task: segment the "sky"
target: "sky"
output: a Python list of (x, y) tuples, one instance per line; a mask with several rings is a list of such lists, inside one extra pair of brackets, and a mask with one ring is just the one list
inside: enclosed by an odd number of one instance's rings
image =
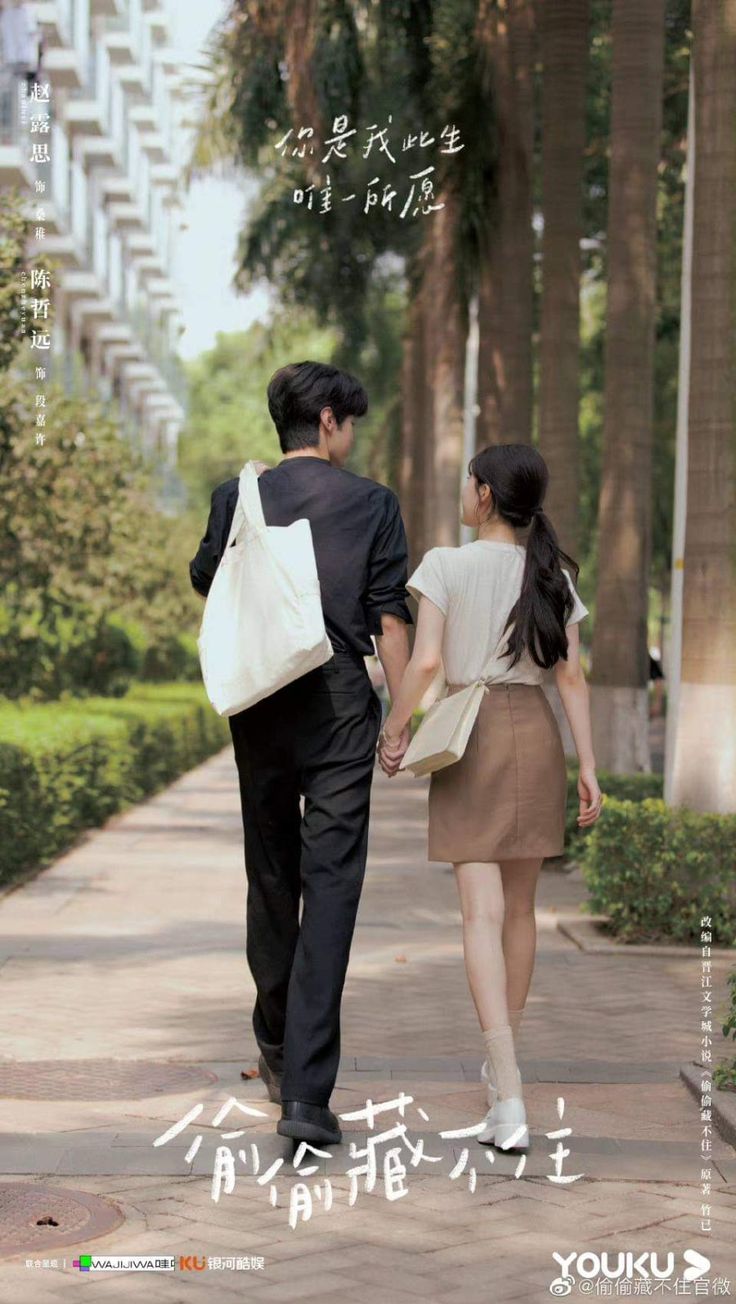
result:
[[(184, 228), (179, 233), (174, 264), (174, 277), (184, 316), (185, 330), (180, 343), (181, 356), (189, 360), (213, 345), (217, 331), (233, 331), (244, 329), (267, 313), (269, 301), (268, 291), (260, 288), (246, 295), (236, 295), (232, 287), (237, 239), (253, 188), (252, 182), (211, 178), (194, 182), (185, 197), (182, 218)], [(171, 34), (171, 44), (187, 58), (198, 59), (212, 27), (225, 12), (228, 0), (197, 0), (196, 4), (183, 3), (179, 0), (165, 0)]]

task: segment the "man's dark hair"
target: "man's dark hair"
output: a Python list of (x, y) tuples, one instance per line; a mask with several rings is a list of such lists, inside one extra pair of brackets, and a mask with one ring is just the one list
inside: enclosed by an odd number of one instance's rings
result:
[(357, 417), (364, 415), (368, 407), (367, 394), (361, 383), (352, 375), (332, 366), (311, 361), (285, 365), (275, 372), (269, 383), (267, 391), (269, 410), (277, 430), (282, 451), (289, 452), (295, 449), (319, 446), (320, 413), (324, 407), (330, 407), (339, 426), (350, 415)]

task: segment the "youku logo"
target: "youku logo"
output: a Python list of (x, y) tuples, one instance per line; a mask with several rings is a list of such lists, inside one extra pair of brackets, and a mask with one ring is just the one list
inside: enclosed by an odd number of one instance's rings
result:
[[(550, 1283), (549, 1290), (553, 1295), (562, 1296), (570, 1294), (578, 1279), (589, 1280), (600, 1277), (611, 1281), (655, 1278), (661, 1280), (671, 1277), (675, 1269), (675, 1254), (667, 1251), (663, 1265), (658, 1254), (652, 1251), (646, 1251), (638, 1254), (629, 1251), (596, 1253), (592, 1251), (575, 1252), (565, 1256), (553, 1251), (552, 1257), (560, 1266), (561, 1274)], [(682, 1257), (687, 1265), (681, 1274), (683, 1281), (692, 1281), (702, 1276), (711, 1267), (710, 1260), (694, 1249), (685, 1249)]]

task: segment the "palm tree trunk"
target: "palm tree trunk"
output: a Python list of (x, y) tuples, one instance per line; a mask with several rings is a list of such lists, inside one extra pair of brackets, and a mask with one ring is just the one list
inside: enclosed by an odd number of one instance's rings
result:
[(411, 276), (410, 282), (406, 332), (403, 345), (402, 376), (401, 457), (400, 461), (399, 494), (408, 539), (410, 572), (417, 566), (428, 545), (425, 528), (428, 489), (426, 471), (427, 452), (431, 450), (431, 393), (428, 382), (426, 345), (427, 297), (426, 286)]
[(650, 770), (647, 697), (648, 669), (647, 621), (651, 531), (651, 478), (653, 406), (653, 364), (655, 319), (657, 167), (660, 155), (664, 28), (664, 0), (614, 0), (612, 120), (608, 218), (608, 289), (605, 356), (605, 402), (603, 464), (599, 508), (598, 581), (592, 669), (593, 740), (598, 765), (617, 772)]
[(477, 438), (479, 446), (501, 442), (530, 442), (532, 427), (533, 248), (532, 205), (534, 12), (532, 0), (480, 0), (478, 26), (479, 43), (495, 102), (497, 195), (482, 247), (479, 283), (479, 325), (480, 337)]
[[(540, 317), (539, 446), (551, 473), (546, 500), (546, 510), (554, 524), (563, 548), (576, 557), (579, 544), (579, 325), (580, 243), (583, 232), (582, 188), (585, 135), (585, 102), (589, 0), (558, 0), (554, 7), (541, 4), (541, 29), (543, 72), (542, 103), (542, 191), (544, 224), (542, 242), (542, 287)], [(543, 687), (558, 722), (566, 755), (575, 756), (574, 740), (556, 685), (553, 672), (543, 674)]]
[(583, 234), (582, 185), (585, 132), (585, 101), (589, 0), (556, 0), (554, 6), (542, 5), (543, 90), (542, 95), (542, 175), (543, 211), (541, 323), (540, 332), (540, 449), (550, 470), (550, 483), (545, 506), (564, 549), (575, 556), (579, 545), (579, 320), (580, 242)]
[(734, 387), (736, 325), (736, 0), (693, 0), (696, 169), (694, 174), (687, 500), (685, 537), (681, 677), (673, 760), (671, 801), (705, 811), (736, 812), (736, 751), (733, 732), (736, 713), (736, 417)]
[(426, 342), (432, 411), (429, 433), (430, 446), (427, 451), (428, 485), (428, 515), (425, 519), (426, 534), (432, 546), (457, 546), (460, 533), (460, 485), (464, 440), (464, 386), (467, 310), (461, 296), (457, 244), (458, 200), (448, 188), (440, 197), (445, 207), (433, 214), (431, 261), (426, 285), (428, 322)]

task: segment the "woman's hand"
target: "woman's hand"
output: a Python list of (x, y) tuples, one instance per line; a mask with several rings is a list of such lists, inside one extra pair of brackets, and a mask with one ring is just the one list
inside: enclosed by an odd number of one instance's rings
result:
[(378, 750), (379, 765), (389, 777), (393, 777), (399, 770), (400, 763), (409, 745), (411, 733), (410, 725), (408, 723), (400, 734), (392, 737), (389, 725), (388, 737), (385, 732), (385, 724), (379, 737)]
[(580, 799), (579, 814), (577, 818), (579, 828), (587, 828), (596, 822), (600, 815), (603, 799), (597, 780), (595, 772), (592, 768), (585, 768), (580, 770), (577, 784), (577, 788)]

